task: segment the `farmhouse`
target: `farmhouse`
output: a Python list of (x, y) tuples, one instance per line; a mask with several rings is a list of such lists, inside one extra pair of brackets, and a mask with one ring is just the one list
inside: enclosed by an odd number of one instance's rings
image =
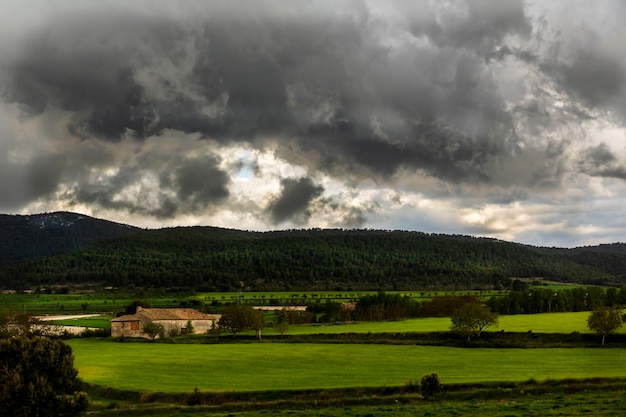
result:
[(111, 320), (111, 337), (149, 337), (141, 332), (144, 325), (151, 322), (162, 324), (166, 334), (170, 334), (173, 330), (179, 333), (184, 333), (189, 320), (193, 326), (196, 333), (206, 333), (211, 327), (213, 323), (219, 321), (220, 315), (202, 313), (194, 309), (186, 308), (172, 308), (168, 309), (156, 308), (144, 308), (138, 306), (135, 314), (121, 316)]

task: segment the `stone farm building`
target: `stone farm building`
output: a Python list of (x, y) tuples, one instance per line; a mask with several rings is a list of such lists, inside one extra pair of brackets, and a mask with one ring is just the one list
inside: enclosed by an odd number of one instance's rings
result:
[(143, 308), (139, 306), (135, 314), (129, 315), (124, 315), (111, 320), (111, 337), (149, 337), (142, 333), (143, 326), (147, 323), (152, 322), (159, 323), (163, 325), (166, 334), (168, 334), (173, 330), (183, 334), (187, 326), (189, 320), (193, 326), (195, 333), (206, 333), (211, 327), (213, 323), (219, 321), (220, 315), (202, 313), (194, 309), (186, 308)]

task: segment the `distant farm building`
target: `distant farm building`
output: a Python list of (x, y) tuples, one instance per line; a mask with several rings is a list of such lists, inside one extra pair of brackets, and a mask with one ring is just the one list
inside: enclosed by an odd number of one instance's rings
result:
[(344, 302), (340, 304), (340, 309), (344, 311), (355, 311), (357, 306), (357, 302)]
[(219, 321), (220, 315), (212, 314), (206, 314), (190, 308), (172, 308), (168, 309), (156, 308), (143, 308), (139, 306), (135, 314), (129, 315), (124, 315), (111, 320), (111, 337), (142, 337), (147, 338), (148, 336), (142, 333), (143, 326), (151, 322), (163, 325), (166, 335), (176, 332), (178, 334), (184, 333), (188, 323), (190, 321), (196, 333), (205, 333), (211, 328), (213, 323)]

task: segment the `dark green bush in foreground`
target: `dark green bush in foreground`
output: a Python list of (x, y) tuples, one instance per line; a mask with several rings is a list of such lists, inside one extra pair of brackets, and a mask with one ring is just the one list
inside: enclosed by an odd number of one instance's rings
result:
[(0, 417), (67, 417), (77, 415), (87, 409), (88, 403), (86, 394), (80, 391), (80, 383), (77, 377), (77, 371), (73, 365), (72, 348), (59, 340), (53, 340), (42, 337), (34, 337), (30, 339), (22, 337), (14, 337), (9, 339), (0, 340)]

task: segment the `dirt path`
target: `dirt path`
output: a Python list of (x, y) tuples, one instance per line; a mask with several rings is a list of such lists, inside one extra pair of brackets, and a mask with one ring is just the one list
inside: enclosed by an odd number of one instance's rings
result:
[(100, 316), (100, 314), (82, 314), (80, 315), (53, 315), (39, 316), (35, 316), (35, 318), (41, 321), (66, 320), (64, 319), (74, 319)]

